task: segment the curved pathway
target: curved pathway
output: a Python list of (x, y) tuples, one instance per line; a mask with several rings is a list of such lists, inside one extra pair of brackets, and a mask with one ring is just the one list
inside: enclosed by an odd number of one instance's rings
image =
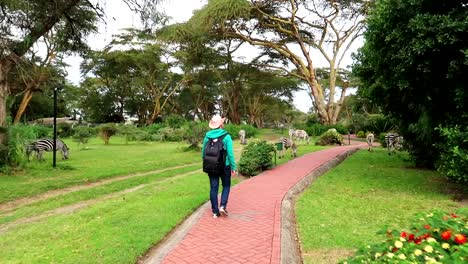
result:
[(359, 148), (366, 147), (365, 143), (360, 142), (350, 146), (342, 146), (311, 153), (295, 159), (287, 163), (242, 182), (231, 189), (228, 207), (229, 216), (213, 219), (208, 202), (198, 210), (156, 248), (152, 249), (140, 263), (163, 263), (167, 264), (202, 263), (293, 263), (280, 253), (289, 254), (291, 252), (281, 252), (281, 248), (286, 249), (282, 245), (284, 236), (281, 232), (282, 226), (282, 207), (283, 199), (288, 192), (310, 175), (318, 176), (317, 172), (324, 173), (324, 166), (339, 157), (343, 157)]

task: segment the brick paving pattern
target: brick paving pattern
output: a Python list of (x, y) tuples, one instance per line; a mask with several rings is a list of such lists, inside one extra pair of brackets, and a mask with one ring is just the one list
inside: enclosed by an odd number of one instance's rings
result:
[(229, 217), (212, 218), (211, 208), (205, 211), (202, 217), (182, 240), (164, 259), (162, 263), (167, 264), (201, 263), (205, 264), (214, 263), (263, 263), (269, 263), (276, 264), (280, 262), (281, 201), (289, 189), (319, 166), (351, 149), (358, 148), (358, 144), (349, 146), (342, 146), (311, 153), (295, 159), (243, 182), (231, 189), (228, 206)]

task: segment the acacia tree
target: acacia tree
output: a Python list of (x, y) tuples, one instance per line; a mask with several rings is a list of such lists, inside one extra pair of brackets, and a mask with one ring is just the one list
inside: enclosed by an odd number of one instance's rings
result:
[[(326, 124), (335, 124), (345, 96), (343, 96), (335, 103), (336, 76), (343, 59), (354, 40), (361, 34), (364, 28), (364, 20), (370, 1), (307, 0), (269, 1), (241, 0), (237, 1), (221, 0), (212, 0), (202, 9), (194, 14), (189, 23), (199, 23), (212, 32), (216, 32), (224, 37), (237, 39), (262, 48), (266, 59), (257, 61), (259, 65), (280, 69), (302, 80), (308, 84), (315, 108), (322, 122)], [(329, 87), (330, 93), (326, 98), (323, 89), (317, 80), (312, 56), (310, 50), (317, 49), (327, 61), (330, 69)], [(341, 87), (345, 91), (347, 87)]]
[[(34, 44), (48, 32), (52, 30), (57, 33), (58, 39), (63, 45), (64, 49), (73, 52), (83, 51), (87, 48), (83, 40), (90, 33), (96, 31), (96, 23), (99, 17), (103, 17), (103, 11), (99, 2), (92, 2), (85, 0), (4, 0), (0, 4), (0, 120), (0, 144), (5, 144), (5, 138), (2, 127), (6, 126), (7, 113), (6, 100), (9, 93), (9, 86), (7, 77), (20, 58), (24, 56), (31, 48)], [(143, 10), (144, 19), (148, 17), (148, 12), (154, 11), (154, 7), (158, 0), (143, 0), (141, 4), (139, 0), (124, 0), (134, 11)]]

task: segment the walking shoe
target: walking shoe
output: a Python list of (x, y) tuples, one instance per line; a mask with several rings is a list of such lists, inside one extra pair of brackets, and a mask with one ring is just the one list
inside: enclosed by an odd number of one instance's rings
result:
[(219, 210), (222, 215), (227, 216), (228, 216), (228, 212), (227, 211), (224, 207), (220, 207), (220, 209)]
[(213, 218), (218, 218), (220, 215), (220, 213), (214, 213), (213, 216)]

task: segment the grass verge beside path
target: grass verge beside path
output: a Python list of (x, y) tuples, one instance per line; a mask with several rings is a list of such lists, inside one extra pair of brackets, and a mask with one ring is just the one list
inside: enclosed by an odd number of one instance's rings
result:
[(140, 255), (144, 254), (148, 248), (162, 240), (166, 234), (207, 200), (209, 188), (208, 180), (205, 173), (198, 173), (186, 177), (170, 179), (163, 182), (155, 182), (135, 192), (125, 195), (125, 200), (121, 197), (104, 201), (69, 215), (60, 215), (51, 217), (39, 222), (13, 228), (0, 236), (0, 263), (125, 263), (134, 263)]
[(49, 191), (77, 185), (89, 183), (117, 176), (160, 169), (170, 167), (200, 162), (200, 153), (193, 151), (184, 151), (186, 144), (182, 142), (174, 143), (148, 142), (123, 144), (123, 139), (118, 137), (112, 137), (110, 145), (104, 145), (100, 139), (91, 139), (87, 150), (77, 150), (74, 143), (69, 140), (65, 140), (70, 148), (70, 159), (62, 161), (59, 153), (56, 170), (52, 168), (52, 153), (45, 153), (46, 162), (31, 161), (24, 172), (18, 172), (13, 175), (0, 175), (0, 204), (9, 201), (24, 197), (37, 195)]
[(305, 263), (335, 263), (347, 253), (352, 253), (360, 247), (376, 242), (380, 242), (381, 237), (375, 233), (387, 225), (396, 228), (407, 227), (413, 218), (415, 213), (429, 211), (435, 209), (451, 210), (460, 207), (449, 195), (441, 193), (442, 177), (435, 172), (427, 170), (419, 170), (411, 167), (410, 163), (402, 160), (407, 156), (403, 154), (388, 156), (384, 149), (377, 149), (372, 153), (365, 151), (359, 151), (347, 159), (341, 164), (316, 180), (298, 199), (296, 203), (296, 219), (298, 227), (298, 233)]
[(110, 183), (89, 189), (68, 193), (28, 205), (20, 207), (11, 213), (3, 214), (0, 213), (0, 225), (3, 224), (14, 221), (20, 218), (32, 216), (51, 210), (79, 202), (98, 198), (106, 195), (135, 187), (143, 184), (147, 184), (154, 181), (166, 179), (174, 176), (192, 171), (200, 170), (200, 164), (188, 167), (175, 169), (155, 174), (151, 174)]

